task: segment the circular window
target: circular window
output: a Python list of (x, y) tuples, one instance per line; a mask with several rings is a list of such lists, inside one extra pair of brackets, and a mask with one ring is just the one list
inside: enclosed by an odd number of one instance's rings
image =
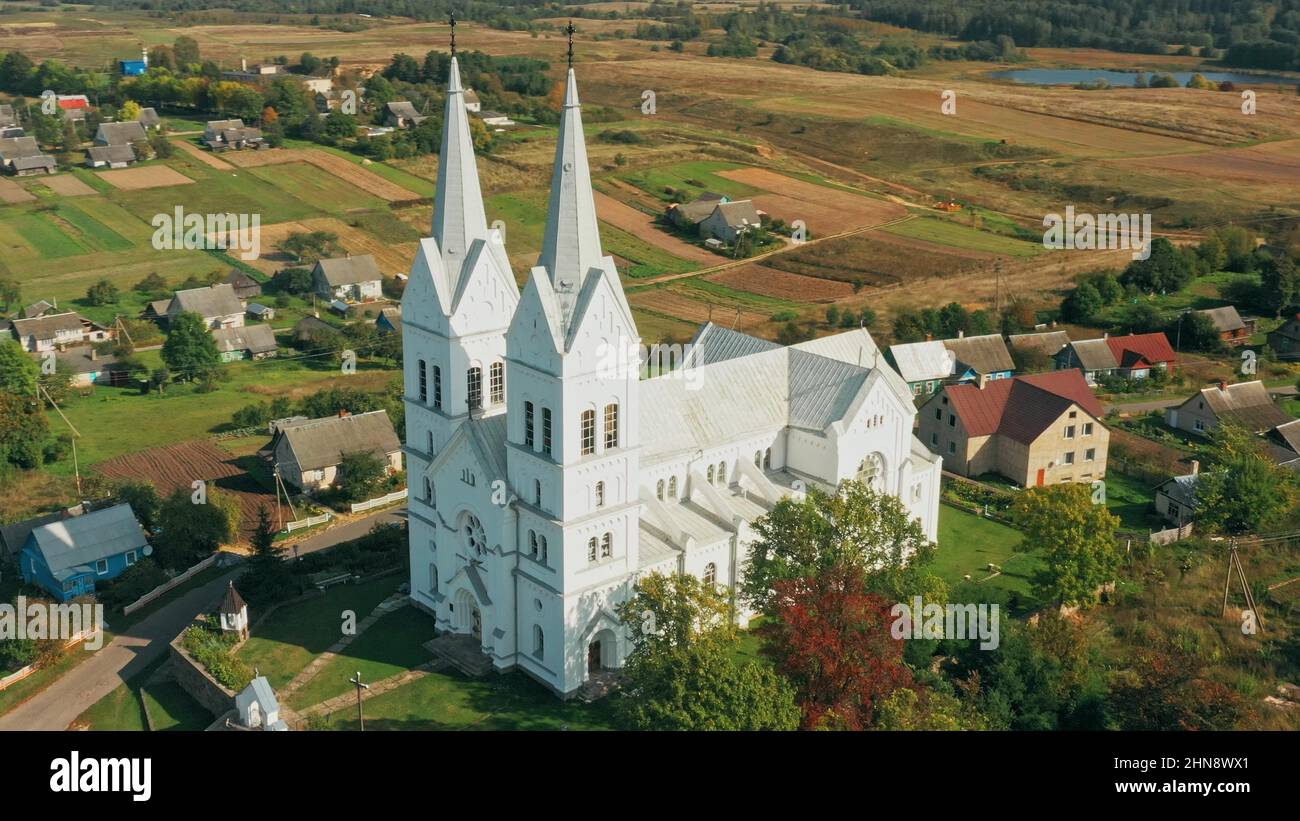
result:
[(563, 170), (566, 172), (571, 172), (573, 169), (573, 162), (565, 162), (563, 165)]
[(883, 479), (883, 460), (879, 453), (873, 452), (864, 459), (859, 469), (858, 479), (874, 489), (879, 490)]
[(476, 555), (482, 556), (486, 550), (486, 542), (484, 532), (480, 521), (471, 514), (467, 515), (464, 528), (466, 545)]

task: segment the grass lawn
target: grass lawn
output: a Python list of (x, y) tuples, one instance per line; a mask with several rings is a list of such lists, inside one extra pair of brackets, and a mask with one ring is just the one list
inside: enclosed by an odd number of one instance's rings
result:
[(1033, 244), (969, 227), (950, 220), (928, 217), (923, 217), (883, 228), (886, 232), (958, 248), (1000, 254), (1015, 257), (1028, 257), (1040, 252), (1042, 248)]
[[(122, 454), (199, 437), (231, 422), (231, 415), (243, 406), (284, 394), (320, 390), (336, 384), (378, 391), (399, 372), (361, 362), (355, 374), (343, 375), (338, 369), (318, 361), (286, 359), (232, 362), (222, 368), (228, 378), (214, 392), (202, 393), (189, 384), (170, 384), (163, 394), (141, 394), (137, 388), (96, 387), (90, 396), (73, 396), (63, 410), (81, 435), (77, 448), (82, 467)], [(71, 458), (46, 467), (55, 474), (70, 474), (73, 469)], [(139, 356), (151, 368), (159, 366), (158, 351), (146, 351)], [(52, 431), (66, 430), (64, 422), (52, 411), (47, 411)]]
[(147, 727), (143, 704), (148, 703), (148, 708), (155, 730), (181, 730), (202, 731), (213, 721), (214, 717), (174, 681), (166, 681), (143, 690), (144, 683), (170, 658), (165, 654), (127, 682), (120, 685), (81, 714), (75, 722), (78, 727), (102, 731), (145, 731)]
[[(576, 700), (562, 701), (539, 684), (519, 673), (500, 675), (493, 674), (481, 679), (468, 679), (455, 672), (435, 672), (397, 689), (364, 702), (366, 730), (598, 730), (613, 729), (608, 699), (589, 704)], [(327, 719), (329, 729), (350, 730), (359, 729), (355, 707), (333, 713)]]
[(619, 178), (666, 202), (672, 199), (666, 188), (687, 191), (690, 199), (694, 199), (707, 190), (728, 196), (732, 199), (742, 199), (763, 193), (761, 189), (720, 176), (715, 172), (748, 167), (741, 164), (716, 161), (693, 161), (638, 170), (619, 175)]
[(141, 696), (148, 709), (155, 731), (177, 730), (200, 731), (212, 723), (215, 717), (184, 690), (180, 685), (173, 681), (166, 681), (150, 687), (146, 690), (141, 690)]
[(89, 653), (79, 647), (66, 653), (50, 666), (39, 670), (21, 681), (0, 692), (0, 715), (4, 714), (49, 686), (82, 661), (90, 657)]
[(1120, 518), (1122, 528), (1132, 530), (1161, 530), (1168, 524), (1154, 512), (1154, 489), (1147, 482), (1112, 470), (1107, 473), (1105, 480), (1106, 504), (1111, 513)]
[(400, 574), (393, 574), (360, 584), (343, 584), (329, 588), (325, 595), (279, 609), (257, 627), (250, 639), (241, 647), (237, 655), (268, 678), (274, 688), (281, 688), (341, 637), (342, 615), (345, 610), (353, 610), (358, 622), (398, 588), (404, 579)]
[[(1027, 597), (1032, 596), (1031, 579), (1042, 561), (1037, 556), (1016, 552), (1023, 537), (1020, 532), (1003, 524), (942, 503), (939, 512), (938, 548), (932, 570), (954, 588), (965, 583), (964, 575), (970, 574), (974, 584), (985, 584)], [(980, 581), (991, 575), (986, 566), (991, 562), (1002, 567), (1002, 574), (986, 581)]]
[(289, 706), (300, 710), (354, 689), (348, 680), (359, 671), (364, 682), (376, 682), (410, 669), (430, 660), (431, 656), (421, 645), (434, 637), (436, 625), (434, 619), (426, 613), (414, 607), (405, 607), (384, 616), (354, 641), (337, 657), (327, 664), (308, 682), (289, 699)]

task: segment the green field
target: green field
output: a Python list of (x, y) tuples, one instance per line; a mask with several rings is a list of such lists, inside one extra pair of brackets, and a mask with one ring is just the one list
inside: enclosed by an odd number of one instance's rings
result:
[[(1026, 597), (1032, 596), (1031, 577), (1042, 564), (1038, 556), (1017, 552), (1023, 537), (1020, 532), (1002, 523), (966, 512), (946, 504), (940, 504), (939, 516), (938, 548), (932, 570), (953, 588), (965, 584), (965, 575), (970, 575), (972, 584), (990, 586)], [(986, 568), (990, 562), (1002, 568), (1001, 573), (995, 576)]]
[(723, 194), (733, 199), (744, 199), (764, 192), (760, 189), (720, 176), (716, 172), (748, 167), (737, 163), (710, 161), (696, 161), (636, 170), (619, 175), (619, 179), (636, 186), (650, 194), (667, 202), (671, 200), (666, 188), (686, 191), (692, 199), (707, 191)]
[(1027, 242), (979, 230), (942, 218), (923, 217), (884, 227), (882, 231), (951, 247), (1017, 257), (1029, 257), (1041, 252), (1042, 248)]
[(247, 169), (248, 173), (272, 185), (303, 203), (312, 203), (316, 208), (331, 214), (342, 214), (359, 210), (387, 208), (387, 202), (306, 162), (293, 162)]
[(1154, 512), (1154, 488), (1148, 483), (1136, 478), (1112, 470), (1106, 473), (1105, 481), (1106, 505), (1109, 511), (1120, 518), (1122, 528), (1141, 531), (1162, 529), (1168, 524)]
[(432, 616), (413, 607), (405, 607), (385, 615), (352, 642), (335, 658), (322, 667), (314, 677), (293, 694), (289, 701), (291, 707), (300, 710), (354, 689), (348, 680), (359, 671), (364, 682), (373, 683), (406, 671), (430, 660), (432, 656), (421, 646), (436, 634), (436, 624)]

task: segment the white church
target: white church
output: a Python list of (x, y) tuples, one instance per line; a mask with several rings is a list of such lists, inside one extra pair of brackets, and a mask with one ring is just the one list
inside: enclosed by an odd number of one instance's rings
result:
[(865, 328), (786, 347), (711, 324), (700, 329), (680, 368), (643, 379), (636, 361), (640, 339), (613, 260), (601, 247), (574, 71), (569, 69), (541, 254), (521, 294), (500, 236), (486, 221), (457, 60), (452, 58), (431, 238), (421, 240), (402, 302), (408, 463), (411, 599), (435, 615), (437, 626), (488, 668), (523, 671), (567, 698), (602, 671), (620, 667), (631, 648), (614, 610), (644, 574), (683, 572), (732, 590), (742, 574), (753, 523), (783, 497), (857, 477), (898, 496), (932, 539), (936, 537), (941, 464), (912, 434), (916, 411), (907, 384), (888, 366)]

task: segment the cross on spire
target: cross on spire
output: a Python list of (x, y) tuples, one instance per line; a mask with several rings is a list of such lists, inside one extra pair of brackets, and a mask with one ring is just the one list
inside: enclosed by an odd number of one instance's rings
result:
[(568, 44), (567, 54), (568, 68), (572, 70), (573, 64), (573, 36), (576, 30), (571, 20), (569, 20), (566, 29)]
[(450, 28), (450, 53), (453, 58), (456, 54), (456, 27), (457, 23), (454, 15), (454, 11), (452, 11), (449, 16)]

